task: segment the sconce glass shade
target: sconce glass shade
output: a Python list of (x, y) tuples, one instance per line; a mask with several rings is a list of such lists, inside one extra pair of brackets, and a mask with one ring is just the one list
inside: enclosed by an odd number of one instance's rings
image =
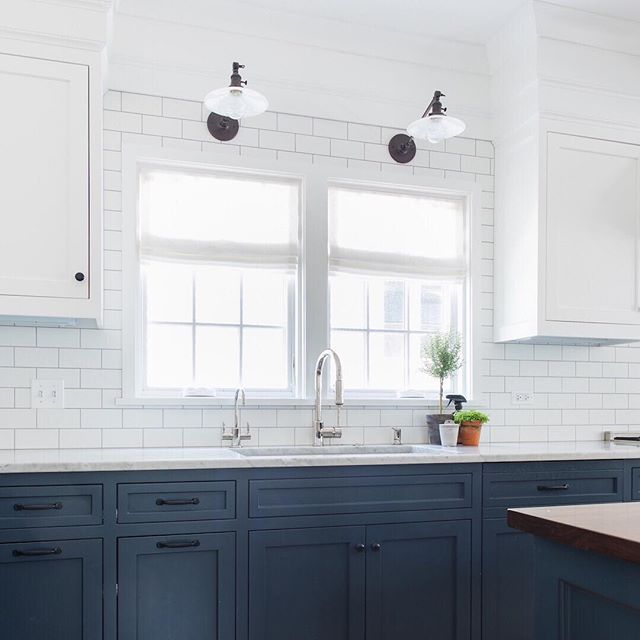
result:
[(206, 95), (204, 101), (205, 106), (212, 112), (237, 120), (247, 117), (255, 116), (260, 114), (267, 110), (268, 106), (268, 101), (263, 95), (256, 91), (243, 86), (242, 87), (231, 86), (213, 90)]
[(465, 130), (466, 126), (464, 122), (456, 118), (442, 114), (436, 114), (432, 115), (428, 115), (415, 121), (408, 125), (407, 132), (411, 137), (419, 139), (425, 139), (432, 143), (438, 143), (445, 139), (451, 138), (461, 134)]

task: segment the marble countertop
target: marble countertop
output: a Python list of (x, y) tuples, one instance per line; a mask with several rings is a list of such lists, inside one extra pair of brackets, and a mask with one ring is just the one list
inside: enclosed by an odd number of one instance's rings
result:
[(594, 551), (640, 564), (640, 503), (624, 503), (508, 509), (508, 525), (523, 531), (587, 551)]
[(355, 446), (347, 445), (321, 448), (268, 447), (247, 449), (248, 456), (228, 448), (191, 448), (73, 449), (41, 450), (0, 450), (0, 473), (111, 471), (179, 469), (204, 469), (333, 466), (402, 464), (431, 464), (571, 460), (640, 459), (640, 447), (600, 442), (565, 442), (567, 443), (488, 444), (477, 447), (463, 447), (449, 448), (425, 445), (401, 445), (396, 452), (393, 446)]

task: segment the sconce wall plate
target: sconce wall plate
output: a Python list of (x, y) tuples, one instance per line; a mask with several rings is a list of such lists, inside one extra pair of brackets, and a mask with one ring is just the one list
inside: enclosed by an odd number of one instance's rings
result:
[(228, 141), (233, 139), (237, 135), (239, 128), (239, 121), (226, 116), (223, 116), (213, 112), (207, 117), (207, 128), (212, 137), (220, 141)]
[(414, 140), (407, 134), (400, 133), (393, 136), (388, 143), (388, 149), (391, 156), (397, 163), (408, 163), (416, 156), (416, 146)]

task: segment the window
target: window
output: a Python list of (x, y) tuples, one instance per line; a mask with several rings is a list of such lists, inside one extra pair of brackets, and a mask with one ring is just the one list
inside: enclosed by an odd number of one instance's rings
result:
[(353, 391), (381, 395), (408, 392), (412, 390), (435, 391), (438, 383), (421, 372), (421, 348), (433, 332), (454, 330), (463, 332), (465, 313), (464, 305), (467, 269), (464, 199), (436, 197), (418, 191), (386, 190), (350, 185), (333, 185), (329, 187), (330, 277), (330, 343), (342, 357), (346, 387)]
[(203, 171), (151, 167), (140, 172), (139, 193), (140, 230), (138, 247), (142, 288), (142, 393), (180, 395), (186, 387), (203, 387), (230, 394), (240, 385), (249, 390), (292, 394), (294, 390), (295, 303), (298, 259), (298, 217), (300, 185), (298, 181), (239, 172)]
[[(481, 188), (473, 183), (435, 182), (427, 186), (421, 176), (404, 176), (402, 180), (382, 174), (363, 175), (349, 169), (289, 165), (285, 162), (237, 157), (229, 167), (229, 155), (128, 146), (123, 153), (123, 266), (124, 286), (123, 381), (125, 404), (226, 404), (238, 386), (246, 387), (248, 401), (278, 404), (305, 404), (313, 399), (316, 357), (328, 345), (336, 349), (342, 361), (346, 397), (388, 404), (425, 394), (435, 398), (438, 383), (421, 372), (421, 347), (434, 332), (456, 329), (463, 335), (466, 365), (450, 387), (472, 398), (480, 285), (483, 276), (479, 259), (479, 218), (475, 214)], [(183, 400), (184, 389), (196, 387), (215, 391), (217, 400)], [(329, 377), (322, 388), (330, 389)]]

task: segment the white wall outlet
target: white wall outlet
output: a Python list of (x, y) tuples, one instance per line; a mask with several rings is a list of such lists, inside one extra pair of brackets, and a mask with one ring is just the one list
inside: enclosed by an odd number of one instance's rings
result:
[(534, 405), (534, 395), (532, 392), (522, 391), (513, 391), (512, 394), (512, 405)]
[(31, 387), (31, 408), (64, 408), (64, 380), (51, 380), (33, 379)]

